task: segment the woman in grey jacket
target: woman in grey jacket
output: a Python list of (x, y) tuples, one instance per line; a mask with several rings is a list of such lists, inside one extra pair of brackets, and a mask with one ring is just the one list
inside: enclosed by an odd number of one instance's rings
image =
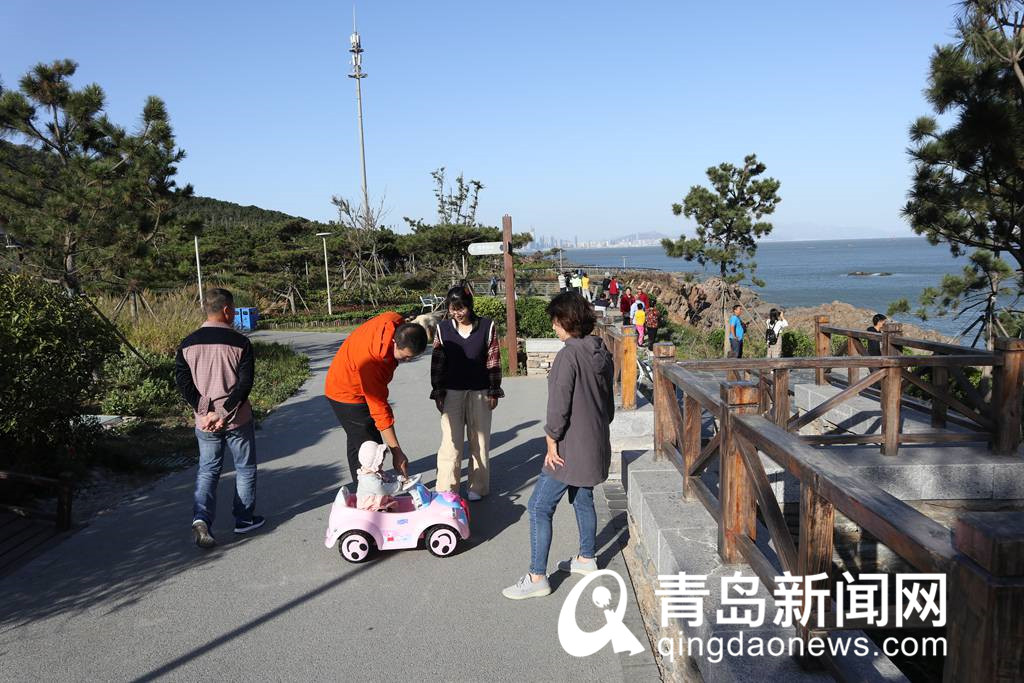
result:
[(613, 359), (600, 338), (591, 335), (596, 320), (592, 307), (578, 293), (566, 292), (554, 297), (547, 309), (555, 334), (566, 344), (554, 360), (548, 379), (547, 421), (545, 426), (547, 449), (543, 467), (528, 505), (531, 525), (531, 562), (528, 574), (502, 592), (509, 599), (522, 599), (549, 595), (551, 591), (546, 572), (552, 533), (552, 518), (556, 507), (567, 490), (576, 515), (580, 539), (579, 554), (558, 564), (558, 570), (586, 575), (597, 570), (596, 553), (597, 522), (592, 489), (607, 479), (611, 456), (609, 426), (614, 414), (613, 383)]

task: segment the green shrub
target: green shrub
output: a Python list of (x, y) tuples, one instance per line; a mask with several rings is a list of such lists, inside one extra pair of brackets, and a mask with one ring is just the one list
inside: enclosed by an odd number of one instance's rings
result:
[(148, 365), (132, 353), (126, 347), (122, 347), (121, 354), (108, 360), (103, 369), (104, 394), (99, 406), (105, 414), (146, 417), (167, 416), (184, 412), (186, 405), (176, 389), (174, 378), (174, 357), (148, 352), (142, 352)]
[[(541, 297), (528, 297), (520, 296), (516, 303), (517, 332), (520, 337), (529, 338), (549, 338), (555, 336), (551, 326), (551, 321), (546, 311), (549, 299)], [(474, 309), (477, 315), (488, 317), (494, 320), (497, 326), (499, 334), (504, 335), (506, 326), (506, 306), (504, 297), (480, 296), (474, 298)]]
[(261, 419), (275, 407), (293, 394), (305, 381), (310, 376), (308, 357), (295, 351), (287, 345), (257, 341), (253, 343), (256, 362), (256, 375), (250, 399), (256, 419)]
[(517, 309), (517, 325), (519, 335), (525, 338), (545, 338), (556, 337), (546, 310), (549, 300), (542, 298), (534, 298), (520, 297), (516, 303)]
[(782, 335), (782, 355), (785, 357), (800, 357), (815, 356), (815, 351), (810, 336), (801, 330), (795, 329), (786, 329)]
[(490, 318), (497, 324), (500, 333), (504, 333), (506, 321), (506, 305), (503, 297), (485, 296), (479, 296), (474, 298), (474, 310), (477, 315)]
[(117, 351), (117, 341), (109, 327), (79, 298), (73, 298), (56, 286), (25, 275), (0, 273), (0, 466), (51, 473), (73, 464), (71, 460), (86, 447), (92, 431), (80, 418), (84, 405), (94, 393), (97, 372), (107, 358)]
[(724, 329), (714, 329), (707, 334), (707, 343), (712, 347), (720, 350), (724, 348), (725, 333)]
[(831, 356), (839, 356), (846, 355), (848, 338), (844, 335), (832, 335), (831, 340)]

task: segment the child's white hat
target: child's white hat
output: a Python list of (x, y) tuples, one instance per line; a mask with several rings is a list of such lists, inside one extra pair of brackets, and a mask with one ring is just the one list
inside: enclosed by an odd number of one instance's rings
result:
[(362, 443), (358, 455), (361, 466), (361, 470), (370, 473), (379, 471), (383, 463), (385, 456), (388, 451), (388, 446), (381, 444), (369, 440)]

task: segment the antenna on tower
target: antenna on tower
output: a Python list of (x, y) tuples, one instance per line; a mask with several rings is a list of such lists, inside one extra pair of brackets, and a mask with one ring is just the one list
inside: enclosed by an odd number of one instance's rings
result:
[(361, 80), (368, 75), (362, 71), (362, 56), (361, 38), (356, 29), (356, 8), (353, 4), (353, 31), (350, 37), (350, 47), (352, 72), (347, 76), (356, 80), (356, 90), (359, 134), (362, 180), (364, 227), (368, 228), (375, 227), (370, 225), (371, 221), (367, 182), (363, 125), (363, 119), (361, 95)]

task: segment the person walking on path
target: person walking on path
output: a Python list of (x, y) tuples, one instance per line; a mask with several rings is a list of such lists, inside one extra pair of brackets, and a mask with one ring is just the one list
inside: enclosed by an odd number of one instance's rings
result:
[(617, 306), (619, 302), (620, 286), (616, 276), (612, 276), (607, 289), (613, 306)]
[(635, 301), (630, 287), (626, 287), (624, 291), (619, 298), (619, 309), (623, 317), (622, 326), (627, 326), (631, 324), (632, 307)]
[(217, 545), (211, 530), (215, 517), (217, 488), (223, 464), (225, 449), (231, 452), (236, 472), (233, 511), (235, 521), (234, 532), (242, 535), (264, 526), (264, 518), (254, 514), (257, 467), (253, 416), (249, 396), (254, 380), (254, 353), (250, 339), (232, 328), (235, 313), (233, 296), (228, 290), (217, 288), (206, 291), (204, 298), (204, 310), (208, 318), (201, 327), (183, 340), (176, 353), (175, 377), (178, 390), (195, 413), (195, 430), (199, 451), (199, 461), (194, 495), (192, 531), (194, 543), (206, 549)]
[(743, 341), (745, 333), (745, 327), (742, 321), (741, 316), (743, 312), (743, 307), (739, 304), (735, 304), (732, 309), (732, 315), (728, 322), (727, 329), (730, 348), (729, 357), (742, 358), (743, 346)]
[(496, 276), (492, 275), (489, 286), (489, 292), (491, 296), (497, 296), (498, 290), (498, 281)]
[(580, 271), (578, 270), (573, 271), (570, 278), (570, 283), (572, 291), (576, 293), (580, 293), (581, 288), (582, 284), (582, 280), (580, 275)]
[(633, 305), (632, 322), (636, 329), (637, 333), (637, 348), (644, 347), (644, 335), (646, 328), (646, 310), (642, 301), (637, 300)]
[(609, 294), (609, 290), (611, 282), (610, 276), (610, 272), (605, 272), (604, 277), (600, 284), (599, 296), (604, 296)]
[(660, 313), (656, 303), (647, 309), (645, 325), (646, 329), (646, 337), (648, 350), (653, 351), (653, 346), (656, 341), (657, 336), (660, 325)]
[(645, 310), (650, 308), (650, 301), (648, 296), (642, 288), (638, 288), (635, 300), (643, 302)]
[(489, 493), (489, 458), (491, 414), (504, 394), (501, 385), (500, 349), (496, 326), (492, 319), (475, 315), (472, 296), (461, 287), (454, 287), (447, 294), (445, 304), (449, 319), (442, 320), (438, 325), (434, 339), (431, 366), (431, 395), (441, 415), (441, 441), (437, 456), (437, 477), (436, 490), (457, 492), (460, 486), (463, 445), (467, 439), (470, 447), (468, 475), (468, 499), (476, 502)]
[(784, 316), (784, 312), (776, 308), (771, 308), (769, 315), (769, 319), (765, 321), (766, 327), (765, 333), (766, 353), (766, 358), (781, 358), (782, 348), (782, 330), (789, 326), (788, 322)]
[(591, 335), (596, 320), (591, 306), (578, 295), (567, 293), (552, 299), (547, 308), (555, 333), (565, 344), (553, 362), (548, 379), (548, 398), (545, 429), (547, 448), (543, 466), (529, 502), (531, 554), (529, 572), (502, 593), (507, 598), (517, 600), (550, 595), (551, 589), (546, 573), (552, 537), (552, 519), (556, 508), (566, 491), (575, 511), (579, 534), (578, 552), (558, 565), (559, 571), (587, 574), (597, 571), (597, 521), (592, 489), (607, 479), (611, 457), (609, 426), (614, 415), (613, 380), (613, 359), (600, 338)]
[(407, 476), (407, 460), (397, 438), (394, 413), (388, 402), (388, 388), (398, 364), (412, 359), (422, 353), (426, 346), (427, 338), (425, 328), (415, 323), (404, 323), (402, 316), (395, 312), (385, 312), (362, 324), (347, 337), (333, 358), (325, 382), (325, 394), (338, 420), (347, 435), (346, 454), (351, 478), (355, 483), (360, 465), (358, 455), (361, 444), (368, 440), (386, 444), (392, 450), (393, 468)]
[(584, 271), (581, 275), (581, 290), (585, 300), (590, 301), (592, 300), (592, 294), (590, 288), (590, 279), (587, 273)]
[(559, 272), (558, 277), (559, 291), (562, 292), (566, 291), (567, 283), (567, 278), (565, 272)]
[[(882, 332), (885, 324), (888, 319), (886, 315), (878, 313), (873, 316), (871, 324), (866, 330), (867, 332), (878, 333)], [(870, 338), (867, 342), (867, 347), (868, 355), (873, 356), (882, 356), (881, 342)]]

